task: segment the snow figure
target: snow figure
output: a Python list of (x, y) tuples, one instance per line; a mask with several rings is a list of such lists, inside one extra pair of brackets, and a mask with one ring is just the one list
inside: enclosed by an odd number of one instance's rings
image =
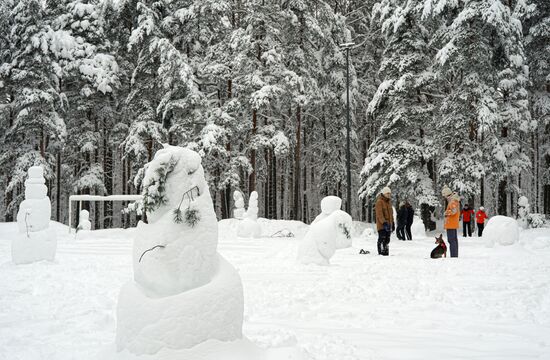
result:
[(487, 223), (483, 232), (482, 238), (483, 238), (487, 247), (492, 247), (496, 244), (503, 245), (513, 245), (519, 241), (520, 228), (517, 221), (512, 218), (504, 216), (493, 216)]
[(89, 220), (89, 212), (86, 210), (81, 210), (79, 216), (79, 223), (77, 229), (77, 231), (86, 230), (91, 230), (91, 223)]
[(299, 245), (298, 250), (298, 261), (304, 264), (330, 265), (330, 259), (338, 248), (349, 247), (351, 244), (351, 227), (352, 223), (351, 218), (347, 213), (341, 210), (337, 210), (321, 220), (312, 223), (308, 231)]
[(243, 219), (245, 214), (244, 204), (244, 200), (243, 196), (241, 192), (236, 190), (233, 194), (233, 198), (235, 203), (234, 213), (233, 214), (235, 219)]
[(249, 205), (246, 212), (246, 217), (251, 220), (256, 221), (258, 217), (258, 193), (254, 190), (250, 195), (249, 201)]
[(142, 182), (144, 199), (143, 205), (150, 223), (138, 223), (133, 251), (134, 280), (122, 287), (117, 306), (117, 347), (120, 351), (125, 349), (135, 354), (155, 354), (164, 348), (173, 349), (186, 349), (210, 339), (231, 341), (242, 338), (242, 328), (244, 305), (242, 282), (236, 270), (222, 257), (217, 253), (218, 229), (216, 216), (201, 162), (201, 158), (196, 152), (180, 147), (166, 145), (164, 149), (157, 152), (151, 162), (146, 165)]
[(312, 224), (314, 224), (329, 217), (330, 215), (335, 214), (334, 219), (337, 225), (336, 248), (341, 249), (349, 247), (352, 245), (351, 236), (353, 223), (351, 216), (344, 211), (340, 210), (342, 201), (339, 197), (333, 196), (327, 196), (321, 200), (321, 208), (322, 212), (315, 218)]
[(426, 237), (426, 231), (424, 223), (420, 217), (415, 215), (413, 219), (413, 223), (411, 227), (411, 231), (413, 238), (422, 238)]
[(521, 227), (525, 229), (529, 227), (529, 221), (530, 205), (528, 200), (526, 196), (521, 196), (518, 200), (517, 207), (518, 205), (518, 222)]
[(25, 199), (20, 205), (17, 218), (19, 233), (12, 241), (12, 259), (14, 263), (19, 264), (30, 263), (42, 260), (48, 260), (53, 261), (55, 257), (57, 245), (55, 230), (49, 227), (49, 223), (51, 214), (51, 204), (48, 196), (42, 167), (38, 166), (34, 166), (28, 169), (28, 178), (25, 182)]
[(237, 237), (248, 238), (252, 237), (257, 238), (261, 237), (261, 226), (257, 223), (258, 215), (258, 193), (254, 190), (250, 195), (248, 208), (245, 214), (244, 213), (244, 218), (239, 224), (237, 232)]

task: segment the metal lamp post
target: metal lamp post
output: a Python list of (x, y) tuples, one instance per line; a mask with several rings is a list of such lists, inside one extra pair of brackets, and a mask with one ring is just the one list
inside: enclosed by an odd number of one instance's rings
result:
[(351, 131), (350, 116), (350, 93), (349, 60), (350, 50), (356, 44), (352, 42), (340, 44), (340, 48), (346, 50), (346, 78), (347, 82), (346, 89), (346, 98), (347, 102), (346, 117), (347, 118), (346, 125), (346, 159), (347, 181), (347, 199), (345, 207), (347, 213), (351, 215), (351, 173), (351, 161), (350, 138)]

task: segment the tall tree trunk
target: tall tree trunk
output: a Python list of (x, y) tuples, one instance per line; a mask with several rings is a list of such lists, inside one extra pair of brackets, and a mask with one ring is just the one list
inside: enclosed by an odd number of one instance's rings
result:
[(56, 158), (56, 220), (57, 222), (61, 222), (60, 210), (61, 208), (61, 150), (58, 150)]
[(297, 122), (296, 135), (295, 157), (294, 172), (294, 202), (293, 206), (294, 210), (294, 220), (302, 220), (300, 188), (301, 182), (301, 124), (301, 108), (299, 105), (296, 110), (296, 124)]
[[(252, 171), (250, 175), (249, 176), (249, 193), (256, 190), (256, 150), (252, 149), (250, 158), (250, 162), (252, 167)], [(253, 110), (252, 125), (252, 136), (253, 138), (256, 134), (257, 126), (257, 110)]]
[(507, 197), (507, 181), (502, 179), (499, 183), (498, 188), (498, 214), (506, 216), (507, 215), (507, 204), (508, 206)]

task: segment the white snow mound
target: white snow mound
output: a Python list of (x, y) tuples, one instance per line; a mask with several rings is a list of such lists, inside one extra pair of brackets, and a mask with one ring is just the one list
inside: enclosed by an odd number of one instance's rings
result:
[(483, 238), (487, 247), (492, 247), (496, 244), (501, 245), (513, 245), (519, 241), (520, 230), (518, 222), (514, 219), (509, 217), (499, 215), (491, 218), (488, 222), (483, 232)]
[(121, 290), (118, 303), (117, 314), (118, 323), (117, 330), (117, 347), (119, 351), (126, 349), (135, 354), (154, 354), (163, 349), (188, 349), (209, 339), (214, 339), (222, 341), (231, 341), (242, 338), (242, 328), (244, 308), (243, 291), (240, 277), (234, 268), (222, 257), (218, 255), (218, 269), (211, 281), (203, 286), (170, 297), (158, 298), (151, 298), (145, 295), (137, 283), (128, 283)]
[(421, 218), (420, 217), (415, 215), (413, 221), (413, 223), (411, 227), (411, 231), (413, 238), (413, 239), (426, 237), (426, 233), (424, 224)]

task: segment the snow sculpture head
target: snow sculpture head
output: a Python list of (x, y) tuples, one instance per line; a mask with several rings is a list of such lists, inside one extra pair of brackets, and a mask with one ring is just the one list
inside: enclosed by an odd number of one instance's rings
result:
[(144, 209), (150, 224), (139, 223), (137, 231), (137, 237), (134, 246), (134, 275), (136, 282), (141, 285), (149, 296), (156, 297), (173, 295), (208, 283), (216, 270), (217, 258), (216, 252), (217, 242), (217, 221), (199, 154), (191, 150), (174, 146), (166, 146), (155, 154), (154, 159), (146, 165), (143, 180)]

